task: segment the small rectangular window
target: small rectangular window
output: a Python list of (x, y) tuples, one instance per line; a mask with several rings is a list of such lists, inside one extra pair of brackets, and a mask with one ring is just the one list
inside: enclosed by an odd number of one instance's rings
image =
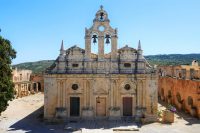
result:
[(78, 64), (72, 64), (73, 67), (78, 67)]
[(124, 67), (131, 67), (131, 64), (129, 63), (124, 63)]
[(22, 74), (20, 74), (20, 80), (22, 80)]

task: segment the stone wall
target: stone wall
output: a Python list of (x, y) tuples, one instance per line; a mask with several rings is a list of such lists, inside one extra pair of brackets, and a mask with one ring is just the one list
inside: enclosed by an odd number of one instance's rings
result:
[(159, 80), (158, 89), (159, 87), (158, 92), (160, 99), (170, 104), (174, 104), (179, 110), (184, 110), (184, 111), (189, 113), (194, 116), (200, 118), (200, 81), (198, 80), (186, 80), (178, 78), (164, 77), (160, 77)]
[(38, 91), (43, 92), (44, 92), (44, 79), (43, 74), (31, 74), (30, 81), (31, 79), (31, 82), (39, 84), (38, 85)]

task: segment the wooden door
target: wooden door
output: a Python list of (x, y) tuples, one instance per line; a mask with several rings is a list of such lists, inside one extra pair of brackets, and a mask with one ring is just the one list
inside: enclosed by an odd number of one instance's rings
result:
[(132, 116), (132, 97), (123, 97), (123, 116)]
[(80, 98), (78, 97), (70, 97), (70, 116), (79, 116), (80, 114)]
[(98, 97), (96, 99), (96, 116), (106, 116), (106, 98), (102, 98)]

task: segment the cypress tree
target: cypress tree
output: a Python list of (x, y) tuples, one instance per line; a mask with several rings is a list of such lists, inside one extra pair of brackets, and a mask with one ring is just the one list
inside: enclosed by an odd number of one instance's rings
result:
[(16, 51), (13, 49), (11, 44), (9, 40), (5, 39), (1, 36), (0, 37), (0, 115), (2, 111), (6, 110), (6, 109), (8, 105), (8, 101), (13, 99), (14, 97), (14, 85), (12, 81), (12, 72), (11, 63), (12, 59), (16, 58)]

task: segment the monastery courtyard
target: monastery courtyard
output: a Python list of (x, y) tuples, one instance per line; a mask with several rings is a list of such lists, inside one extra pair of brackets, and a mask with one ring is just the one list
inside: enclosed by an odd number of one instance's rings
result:
[[(72, 121), (69, 123), (62, 124), (54, 123), (46, 123), (42, 121), (43, 113), (43, 105), (44, 95), (40, 93), (32, 95), (26, 97), (15, 99), (9, 103), (9, 105), (6, 111), (1, 114), (0, 119), (0, 133), (60, 133), (73, 132), (70, 130), (77, 128), (76, 133), (86, 132), (90, 132), (92, 133), (96, 132), (100, 133), (105, 132), (114, 132), (108, 128), (113, 127), (117, 128), (121, 127), (126, 126), (132, 127), (140, 131), (113, 131), (116, 132), (132, 132), (139, 133), (137, 132), (146, 133), (198, 133), (200, 130), (200, 120), (191, 117), (184, 113), (179, 112), (175, 116), (175, 122), (172, 124), (163, 124), (159, 123), (147, 124), (142, 126), (138, 125), (138, 127), (130, 120), (112, 121), (108, 123), (107, 121), (103, 120), (86, 122), (82, 121), (76, 123)], [(77, 129), (85, 126), (91, 129), (85, 129), (79, 130)], [(159, 104), (159, 109), (165, 108)]]

